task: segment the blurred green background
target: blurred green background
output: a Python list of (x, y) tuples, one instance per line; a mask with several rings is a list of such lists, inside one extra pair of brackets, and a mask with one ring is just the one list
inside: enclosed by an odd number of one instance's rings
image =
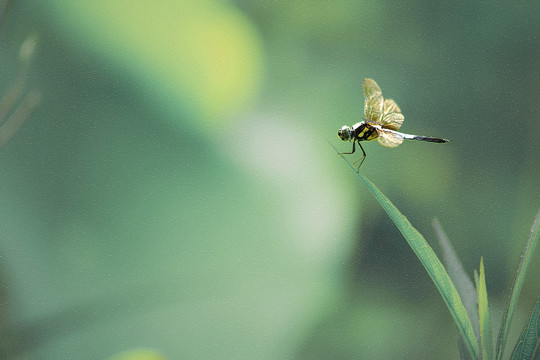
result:
[[(15, 79), (20, 45), (32, 32), (40, 35), (26, 89), (39, 89), (43, 99), (28, 121), (0, 152), (0, 359), (104, 359), (124, 351), (146, 347), (174, 359), (458, 359), (456, 328), (439, 294), (395, 227), (354, 174), (325, 142), (327, 138), (346, 152), (351, 148), (336, 137), (337, 128), (361, 121), (363, 109), (362, 78), (371, 77), (379, 83), (386, 97), (394, 98), (405, 114), (404, 132), (451, 139), (447, 145), (411, 142), (390, 151), (372, 142), (364, 145), (368, 155), (361, 172), (374, 181), (438, 251), (430, 219), (438, 217), (471, 275), (484, 255), (495, 334), (519, 253), (540, 202), (540, 8), (532, 2), (407, 1), (240, 1), (194, 0), (149, 2), (142, 0), (82, 1), (10, 1), (0, 29), (0, 92), (5, 93)], [(517, 337), (539, 293), (540, 264), (533, 262), (513, 324), (511, 342)]]

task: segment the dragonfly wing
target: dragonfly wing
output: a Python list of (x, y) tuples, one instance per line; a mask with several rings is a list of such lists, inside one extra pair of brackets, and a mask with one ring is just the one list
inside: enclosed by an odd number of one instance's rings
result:
[(369, 98), (373, 96), (381, 95), (382, 97), (382, 92), (380, 88), (377, 83), (374, 80), (367, 78), (363, 80), (363, 88), (364, 96), (365, 98)]
[(380, 145), (387, 148), (394, 148), (398, 146), (403, 142), (404, 138), (404, 136), (399, 133), (386, 131), (383, 129), (378, 129), (378, 135), (379, 135), (377, 139)]
[(404, 116), (401, 113), (399, 106), (391, 99), (385, 99), (383, 107), (383, 113), (381, 121), (381, 125), (386, 128), (393, 130), (398, 130), (401, 126), (404, 120)]
[(377, 94), (379, 95), (374, 95), (370, 97), (365, 97), (364, 112), (364, 116), (367, 122), (371, 124), (380, 124), (383, 113), (383, 98), (381, 94)]

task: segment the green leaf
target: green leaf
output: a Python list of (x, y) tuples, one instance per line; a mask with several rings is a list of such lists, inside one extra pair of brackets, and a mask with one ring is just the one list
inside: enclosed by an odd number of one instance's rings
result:
[(489, 313), (487, 292), (485, 280), (485, 273), (484, 269), (483, 258), (481, 258), (478, 282), (478, 307), (480, 331), (482, 358), (484, 360), (489, 360), (493, 359), (493, 354), (492, 331)]
[(526, 324), (522, 332), (519, 340), (512, 354), (511, 360), (535, 360), (540, 359), (540, 297), (539, 297), (535, 306), (532, 311)]
[(378, 201), (400, 231), (425, 268), (444, 300), (455, 322), (468, 350), (471, 355), (472, 359), (478, 359), (478, 346), (472, 325), (459, 294), (456, 289), (444, 267), (432, 249), (421, 234), (414, 228), (405, 216), (401, 214), (397, 208), (382, 193), (375, 185), (364, 176), (356, 171), (355, 167), (346, 160), (339, 152), (334, 145), (329, 142), (334, 149), (347, 163), (352, 168)]
[[(470, 319), (478, 342), (480, 338), (479, 324), (478, 305), (478, 298), (476, 288), (464, 269), (462, 264), (448, 238), (438, 220), (434, 218), (431, 223), (436, 232), (442, 252), (444, 263), (450, 277), (455, 285)], [(460, 352), (460, 356), (462, 360), (470, 359), (469, 353), (466, 349), (465, 344), (459, 332), (458, 344)]]
[(518, 299), (524, 282), (527, 269), (534, 252), (540, 232), (540, 210), (539, 210), (532, 224), (529, 235), (525, 243), (520, 256), (520, 260), (518, 266), (513, 282), (510, 293), (510, 297), (506, 305), (497, 341), (496, 350), (496, 359), (498, 360), (502, 359), (505, 345), (514, 310), (517, 305)]

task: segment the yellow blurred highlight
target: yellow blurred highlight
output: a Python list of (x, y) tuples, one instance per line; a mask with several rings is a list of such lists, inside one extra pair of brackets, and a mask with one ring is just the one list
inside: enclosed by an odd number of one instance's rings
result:
[(161, 355), (155, 351), (147, 349), (137, 349), (131, 350), (112, 356), (106, 360), (167, 360), (167, 358)]
[(226, 2), (207, 0), (161, 1), (157, 2), (144, 0), (113, 0), (82, 1), (60, 0), (53, 2), (55, 9), (71, 30), (88, 43), (81, 46), (91, 46), (97, 51), (141, 75), (162, 91), (158, 96), (168, 98), (169, 103), (187, 106), (198, 116), (207, 121), (219, 123), (251, 104), (258, 92), (262, 78), (262, 53), (261, 42), (254, 27), (242, 13)]

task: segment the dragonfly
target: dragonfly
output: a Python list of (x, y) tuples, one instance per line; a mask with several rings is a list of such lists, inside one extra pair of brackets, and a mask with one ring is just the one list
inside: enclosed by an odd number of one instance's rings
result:
[(418, 140), (436, 143), (445, 143), (450, 141), (442, 138), (413, 135), (399, 132), (398, 131), (404, 121), (404, 117), (399, 107), (393, 99), (384, 99), (380, 87), (374, 80), (367, 78), (363, 80), (363, 91), (365, 99), (364, 104), (364, 116), (363, 121), (356, 123), (352, 127), (344, 126), (338, 130), (338, 137), (343, 141), (352, 141), (352, 152), (345, 152), (339, 154), (351, 154), (355, 153), (355, 145), (358, 144), (362, 152), (362, 156), (352, 164), (357, 165), (358, 172), (366, 157), (366, 154), (360, 142), (363, 141), (370, 141), (376, 139), (381, 146), (388, 148), (394, 148), (403, 143), (404, 139)]

